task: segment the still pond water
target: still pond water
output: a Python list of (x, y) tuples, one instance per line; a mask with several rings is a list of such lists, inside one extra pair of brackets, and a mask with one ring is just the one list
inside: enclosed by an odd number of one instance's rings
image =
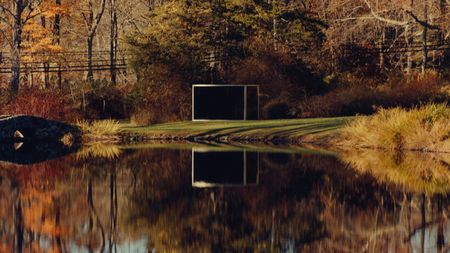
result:
[(246, 147), (203, 145), (167, 145), (157, 144), (137, 146), (91, 145), (72, 153), (69, 149), (44, 153), (50, 149), (17, 144), (2, 148), (0, 171), (0, 252), (321, 252), (448, 252), (450, 245), (450, 202), (446, 194), (450, 191), (450, 158), (444, 155), (394, 154), (367, 151), (347, 152), (341, 154), (321, 153), (293, 147)]

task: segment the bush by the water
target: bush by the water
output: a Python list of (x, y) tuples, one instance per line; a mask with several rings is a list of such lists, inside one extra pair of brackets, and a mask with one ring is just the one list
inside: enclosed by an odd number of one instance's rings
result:
[(152, 79), (147, 79), (139, 80), (133, 88), (128, 98), (131, 102), (132, 107), (131, 118), (131, 122), (138, 125), (146, 125), (155, 123), (181, 121), (190, 119), (191, 113), (191, 103), (190, 105), (191, 95), (189, 86), (181, 76), (168, 70), (163, 66), (149, 68), (146, 73), (150, 75), (155, 75), (156, 77)]
[(412, 108), (420, 104), (433, 102), (440, 103), (449, 101), (450, 92), (445, 89), (450, 87), (449, 83), (435, 73), (431, 72), (423, 76), (412, 77), (409, 82), (405, 76), (392, 77), (382, 84), (377, 84), (371, 79), (364, 79), (352, 77), (347, 77), (347, 80), (338, 80), (339, 85), (335, 88), (323, 95), (307, 97), (298, 104), (298, 117), (323, 117), (346, 116), (352, 116), (358, 114), (370, 115), (376, 112), (378, 108), (390, 108), (395, 107)]
[(294, 114), (292, 110), (291, 104), (281, 99), (276, 99), (266, 103), (262, 109), (262, 118), (265, 119), (286, 119), (293, 118)]
[(126, 90), (112, 85), (107, 84), (102, 86), (93, 88), (85, 94), (86, 104), (84, 115), (85, 118), (90, 119), (125, 119), (129, 118), (129, 109), (128, 102), (126, 98)]
[(359, 117), (342, 130), (342, 144), (345, 146), (394, 150), (412, 150), (429, 151), (450, 152), (450, 107), (446, 104), (430, 104), (408, 110), (403, 108), (382, 109), (372, 116), (363, 116)]

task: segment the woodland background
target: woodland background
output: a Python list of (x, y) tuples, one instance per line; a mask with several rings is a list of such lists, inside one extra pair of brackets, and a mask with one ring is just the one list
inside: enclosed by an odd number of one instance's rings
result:
[(257, 1), (243, 0), (47, 0), (0, 0), (0, 114), (13, 114), (24, 113), (65, 120), (109, 118), (128, 119), (140, 124), (190, 119), (190, 88), (193, 83), (248, 83), (261, 85), (261, 118), (322, 117), (374, 113), (378, 108), (396, 106), (411, 107), (423, 103), (449, 101), (450, 53), (450, 0), (264, 0)]

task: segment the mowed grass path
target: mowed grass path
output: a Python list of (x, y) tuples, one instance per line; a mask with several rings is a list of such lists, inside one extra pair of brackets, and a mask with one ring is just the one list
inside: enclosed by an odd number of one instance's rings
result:
[(131, 135), (144, 136), (148, 138), (179, 138), (210, 139), (217, 139), (221, 138), (236, 139), (273, 140), (277, 139), (292, 140), (308, 135), (328, 133), (336, 130), (344, 126), (353, 117), (341, 117), (337, 118), (325, 118), (303, 119), (273, 120), (247, 121), (200, 121), (194, 122), (190, 121), (170, 123), (159, 124), (147, 126), (142, 126), (122, 125), (123, 132)]

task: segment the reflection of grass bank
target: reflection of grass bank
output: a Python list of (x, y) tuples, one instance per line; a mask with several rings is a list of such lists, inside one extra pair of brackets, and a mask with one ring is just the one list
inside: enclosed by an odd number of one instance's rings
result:
[(121, 147), (114, 144), (111, 144), (99, 142), (92, 142), (83, 146), (76, 154), (76, 156), (78, 160), (85, 160), (103, 158), (111, 160), (119, 157), (119, 156), (122, 152)]
[(354, 169), (362, 174), (368, 173), (373, 176), (382, 183), (388, 183), (397, 185), (404, 188), (408, 191), (431, 194), (438, 193), (446, 193), (450, 192), (450, 154), (444, 153), (426, 153), (408, 152), (404, 153), (394, 152), (389, 152), (378, 150), (360, 150), (356, 151), (343, 153), (341, 156), (342, 160), (350, 165)]
[(407, 110), (397, 108), (386, 110), (382, 109), (378, 113), (371, 117), (360, 117), (350, 123), (350, 125), (341, 131), (342, 143), (344, 146), (356, 148), (371, 148), (393, 150), (406, 150), (427, 151), (450, 152), (450, 107), (444, 103), (439, 105), (428, 105), (418, 108)]

